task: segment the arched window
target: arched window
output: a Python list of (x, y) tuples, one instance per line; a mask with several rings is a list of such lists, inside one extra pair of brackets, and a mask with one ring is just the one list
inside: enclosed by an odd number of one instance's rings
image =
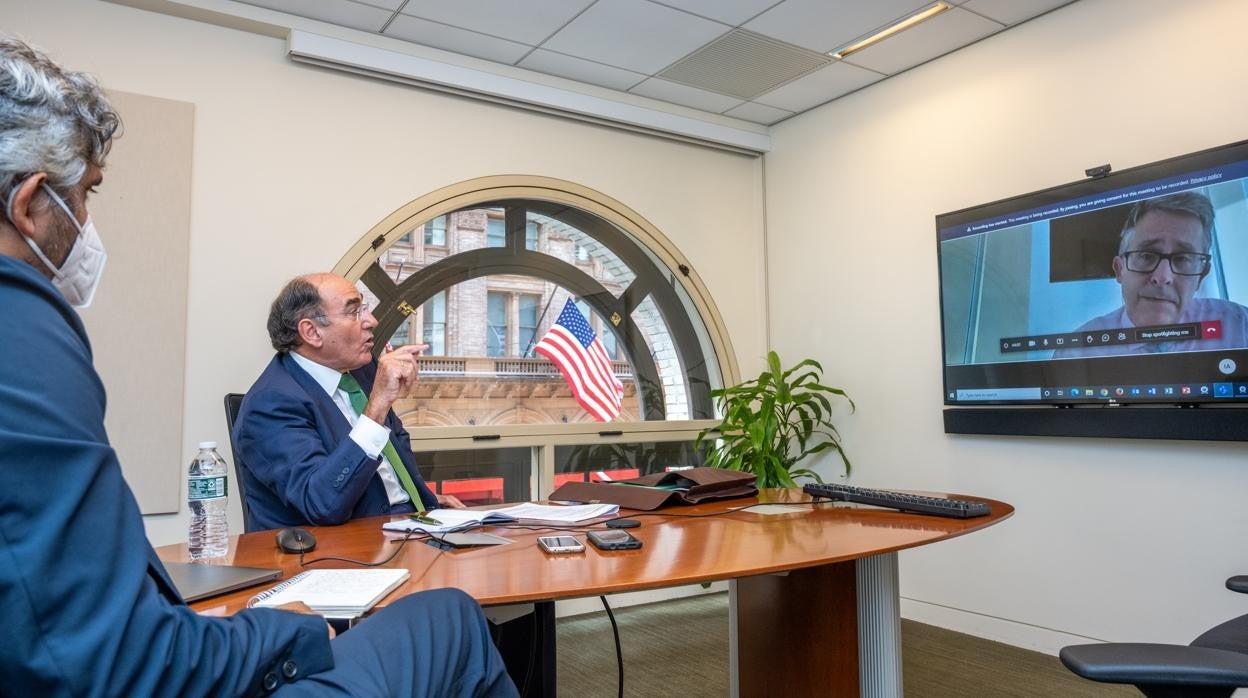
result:
[[(423, 341), (431, 347), (420, 360), (420, 379), (410, 394), (395, 404), (430, 479), (476, 501), (540, 498), (565, 479), (611, 478), (701, 462), (688, 442), (715, 417), (709, 391), (735, 379), (735, 364), (717, 312), (693, 271), (668, 240), (633, 211), (606, 196), (571, 183), (535, 177), (491, 177), (455, 185), (413, 201), (385, 219), (348, 253), (336, 270), (359, 283), (378, 317), (377, 348)], [(610, 357), (615, 376), (625, 387), (620, 415), (606, 424), (581, 407), (554, 364), (533, 351), (569, 300), (579, 309)]]

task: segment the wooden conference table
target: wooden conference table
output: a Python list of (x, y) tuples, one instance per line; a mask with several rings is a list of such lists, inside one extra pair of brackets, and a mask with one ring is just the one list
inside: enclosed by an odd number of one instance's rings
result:
[[(858, 696), (861, 681), (862, 695), (900, 695), (900, 646), (896, 551), (929, 544), (988, 527), (1012, 515), (1013, 507), (1002, 502), (956, 495), (990, 503), (991, 515), (969, 519), (952, 519), (842, 503), (809, 504), (811, 498), (798, 490), (764, 490), (761, 495), (648, 512), (620, 511), (640, 519), (641, 527), (629, 530), (644, 543), (640, 550), (603, 552), (587, 544), (582, 554), (551, 556), (538, 549), (536, 537), (555, 533), (493, 527), (483, 529), (515, 540), (513, 544), (445, 551), (411, 540), (388, 566), (409, 568), (412, 577), (379, 605), (425, 588), (459, 587), (483, 605), (559, 600), (731, 579), (733, 695), (785, 695)], [(374, 517), (332, 527), (309, 527), (319, 543), (304, 561), (330, 555), (368, 561), (382, 560), (395, 551), (395, 534), (382, 532), (381, 524), (393, 517)], [(278, 551), (271, 530), (232, 537), (225, 564), (284, 569), (284, 579), (299, 573), (298, 556)], [(225, 615), (240, 611), (260, 586), (192, 604), (202, 614)], [(733, 510), (755, 503), (790, 504), (794, 513), (766, 514)], [(158, 548), (159, 557), (168, 561), (188, 561), (185, 544)], [(342, 562), (325, 562), (310, 568), (353, 567)]]

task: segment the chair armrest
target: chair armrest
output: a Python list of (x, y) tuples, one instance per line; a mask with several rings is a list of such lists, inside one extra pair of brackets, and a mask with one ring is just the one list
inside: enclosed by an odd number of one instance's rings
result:
[(1236, 576), (1232, 576), (1226, 580), (1226, 587), (1230, 590), (1241, 593), (1248, 593), (1248, 575), (1240, 575)]
[(1098, 644), (1067, 646), (1060, 651), (1059, 656), (1064, 665), (1079, 676), (1098, 682), (1143, 685), (1206, 686), (1240, 687), (1248, 686), (1248, 654), (1208, 648), (1177, 645), (1134, 643), (1104, 643)]

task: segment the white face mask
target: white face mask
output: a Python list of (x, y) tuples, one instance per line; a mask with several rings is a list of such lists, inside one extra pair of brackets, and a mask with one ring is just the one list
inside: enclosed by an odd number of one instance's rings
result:
[[(74, 308), (84, 308), (90, 305), (100, 282), (107, 257), (107, 253), (91, 218), (83, 225), (79, 225), (75, 216), (63, 200), (44, 183), (42, 187), (57, 205), (64, 211), (79, 233), (62, 266), (58, 269), (31, 238), (22, 236), (34, 253), (53, 275), (52, 283)], [(6, 213), (12, 221), (12, 203), (17, 190), (15, 186), (6, 203)]]

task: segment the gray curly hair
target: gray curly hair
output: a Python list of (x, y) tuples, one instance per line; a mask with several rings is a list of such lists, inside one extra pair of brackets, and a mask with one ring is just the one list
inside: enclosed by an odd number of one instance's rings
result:
[(1212, 232), (1215, 214), (1214, 208), (1206, 195), (1197, 191), (1187, 191), (1144, 200), (1135, 204), (1129, 211), (1121, 232), (1119, 254), (1126, 252), (1130, 244), (1135, 225), (1146, 213), (1156, 210), (1177, 214), (1186, 214), (1195, 218), (1201, 223), (1203, 236), (1201, 252), (1208, 253), (1212, 246)]
[(121, 128), (121, 121), (96, 80), (86, 73), (65, 71), (41, 51), (17, 39), (0, 35), (0, 197), (7, 197), (14, 186), (30, 174), (41, 172), (48, 174), (50, 187), (65, 195), (81, 181), (89, 164), (102, 167), (114, 136)]

